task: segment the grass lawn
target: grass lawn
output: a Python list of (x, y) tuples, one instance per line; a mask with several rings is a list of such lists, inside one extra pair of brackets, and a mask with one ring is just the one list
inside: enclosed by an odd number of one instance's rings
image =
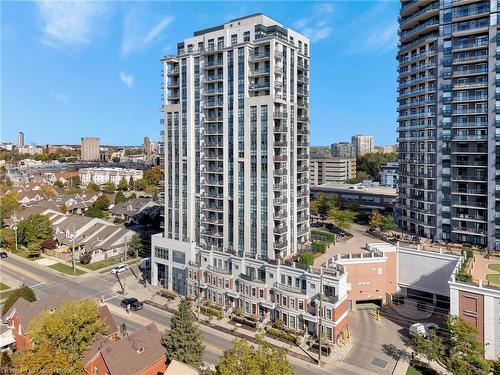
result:
[(410, 365), (407, 370), (406, 375), (422, 375), (422, 372), (418, 370), (414, 367)]
[(13, 252), (13, 254), (20, 256), (31, 261), (33, 261), (43, 258), (40, 256), (36, 257), (32, 257), (28, 256), (31, 254), (25, 249), (19, 249), (18, 252)]
[(85, 272), (78, 269), (75, 270), (75, 273), (73, 273), (73, 271), (72, 267), (62, 263), (55, 263), (55, 264), (48, 266), (51, 268), (55, 270), (63, 273), (69, 275), (74, 275), (79, 276), (85, 273)]
[[(112, 258), (85, 265), (80, 265), (83, 267), (87, 269), (95, 271), (104, 268), (112, 266), (116, 264), (118, 264), (122, 263), (122, 261), (120, 257), (114, 257), (116, 258)], [(135, 259), (132, 259), (126, 263), (131, 264), (130, 262), (134, 260)]]
[(500, 264), (491, 264), (487, 266), (490, 269), (497, 272), (497, 273), (492, 274), (488, 274), (486, 277), (487, 280), (497, 284), (500, 284)]
[[(138, 261), (135, 257), (134, 259), (128, 260), (127, 263), (128, 265), (132, 265), (138, 262)], [(105, 268), (105, 269), (99, 271), (99, 273), (103, 273), (102, 274), (110, 272), (110, 270), (109, 268)], [(115, 263), (113, 264), (121, 264), (122, 262), (120, 261)]]
[(7, 285), (1, 282), (0, 283), (0, 291), (3, 291), (9, 289), (11, 288)]

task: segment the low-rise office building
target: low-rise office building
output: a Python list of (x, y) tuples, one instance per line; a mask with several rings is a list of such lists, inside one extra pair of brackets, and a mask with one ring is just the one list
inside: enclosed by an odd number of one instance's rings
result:
[(366, 181), (358, 184), (332, 183), (328, 183), (316, 186), (311, 186), (311, 196), (314, 197), (319, 193), (323, 193), (327, 196), (337, 196), (344, 200), (349, 201), (358, 202), (361, 208), (369, 210), (374, 209), (385, 211), (393, 211), (397, 204), (397, 190), (391, 187), (385, 187), (370, 181)]
[(83, 186), (87, 186), (90, 182), (94, 183), (98, 185), (102, 185), (108, 182), (112, 182), (116, 185), (118, 185), (122, 179), (125, 179), (128, 184), (131, 178), (135, 181), (143, 178), (143, 171), (141, 170), (120, 168), (81, 168), (79, 172), (82, 187)]
[(342, 183), (349, 179), (356, 177), (356, 159), (352, 158), (346, 158), (334, 157), (323, 154), (313, 154), (310, 159), (310, 182), (311, 186), (319, 185), (327, 183)]

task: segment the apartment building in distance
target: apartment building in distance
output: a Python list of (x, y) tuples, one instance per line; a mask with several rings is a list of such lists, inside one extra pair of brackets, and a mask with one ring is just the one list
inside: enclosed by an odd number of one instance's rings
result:
[(100, 161), (100, 142), (99, 138), (93, 137), (81, 137), (81, 161)]
[(311, 155), (310, 161), (310, 171), (309, 178), (311, 186), (324, 184), (327, 183), (341, 183), (356, 177), (356, 158), (348, 158), (334, 157), (327, 155), (318, 153)]
[(355, 151), (354, 146), (352, 143), (346, 142), (337, 142), (339, 143), (335, 143), (331, 144), (331, 153), (333, 157), (350, 158), (355, 158)]
[(281, 319), (288, 327), (316, 332), (317, 328), (320, 291), (325, 295), (323, 328), (330, 341), (336, 341), (347, 329), (346, 289), (345, 274), (341, 267), (327, 271), (307, 269), (285, 259), (309, 240), (309, 39), (262, 14), (254, 14), (208, 29), (199, 31), (177, 45), (177, 55), (163, 58), (165, 94), (164, 112), (165, 220), (164, 233), (152, 237), (151, 284), (174, 290), (180, 294), (201, 296), (229, 309), (242, 308), (246, 314), (257, 314), (264, 320)]
[(500, 205), (498, 143), (497, 137), (500, 127), (496, 102), (500, 96), (500, 82), (497, 78), (497, 49), (499, 45), (498, 6), (496, 1), (402, 1), (400, 10), (399, 53), (398, 139), (399, 145), (399, 225), (404, 229), (435, 240), (465, 243), (500, 251), (500, 221), (496, 216)]
[(82, 186), (87, 186), (90, 182), (94, 183), (98, 185), (102, 185), (108, 182), (112, 182), (116, 185), (118, 185), (122, 179), (125, 179), (128, 184), (131, 180), (135, 181), (143, 178), (143, 170), (120, 168), (114, 168), (100, 167), (98, 168), (81, 168), (79, 171), (79, 175)]
[(398, 177), (399, 163), (397, 162), (390, 162), (380, 168), (380, 185), (383, 186), (388, 186), (396, 188), (398, 187)]
[(18, 132), (17, 144), (18, 148), (24, 147), (25, 143), (25, 141), (24, 132)]
[(359, 157), (374, 152), (374, 138), (373, 136), (365, 135), (356, 135), (352, 136), (351, 141), (351, 142), (354, 147), (355, 155), (357, 157)]

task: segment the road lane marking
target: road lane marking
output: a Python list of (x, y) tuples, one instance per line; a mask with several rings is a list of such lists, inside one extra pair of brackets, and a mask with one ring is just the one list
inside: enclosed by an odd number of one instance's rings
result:
[(15, 265), (7, 262), (2, 262), (2, 266), (7, 268), (18, 273), (20, 276), (21, 274), (21, 281), (23, 275), (28, 277), (38, 282), (43, 282), (48, 280), (25, 269)]

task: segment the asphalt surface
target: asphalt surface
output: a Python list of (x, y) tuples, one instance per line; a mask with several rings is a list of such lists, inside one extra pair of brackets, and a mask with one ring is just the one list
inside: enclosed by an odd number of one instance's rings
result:
[[(41, 265), (9, 254), (9, 258), (0, 260), (0, 281), (6, 282), (7, 279), (16, 279), (29, 286), (34, 290), (37, 298), (42, 298), (59, 293), (66, 292), (71, 297), (77, 300), (90, 297), (99, 299), (104, 298), (116, 322), (120, 327), (124, 322), (128, 332), (133, 332), (154, 321), (161, 330), (169, 328), (171, 314), (151, 306), (145, 305), (141, 311), (127, 313), (120, 305), (123, 296), (118, 293), (121, 289), (115, 277), (110, 274), (102, 274), (90, 273), (80, 276), (68, 276)], [(234, 337), (205, 326), (200, 326), (205, 347), (204, 362), (209, 365), (216, 364), (218, 358), (223, 351), (231, 348)], [(316, 365), (289, 357), (291, 363), (295, 366), (296, 374), (306, 374), (317, 375), (329, 373), (334, 373), (350, 375), (360, 374), (359, 369), (347, 365), (342, 369), (341, 363), (332, 368), (320, 368)], [(127, 279), (127, 283), (138, 283), (131, 275)]]

